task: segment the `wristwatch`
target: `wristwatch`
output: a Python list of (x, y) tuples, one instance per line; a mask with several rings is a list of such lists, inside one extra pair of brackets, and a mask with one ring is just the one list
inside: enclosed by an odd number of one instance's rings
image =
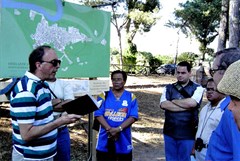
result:
[(118, 127), (121, 132), (123, 130), (121, 126)]

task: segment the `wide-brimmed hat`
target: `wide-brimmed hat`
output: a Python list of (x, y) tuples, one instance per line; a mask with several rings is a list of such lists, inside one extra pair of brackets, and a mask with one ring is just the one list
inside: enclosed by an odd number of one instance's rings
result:
[(223, 77), (221, 81), (219, 83), (217, 87), (218, 91), (227, 95), (230, 95), (238, 98), (239, 100), (240, 98), (240, 59), (229, 66), (225, 72)]

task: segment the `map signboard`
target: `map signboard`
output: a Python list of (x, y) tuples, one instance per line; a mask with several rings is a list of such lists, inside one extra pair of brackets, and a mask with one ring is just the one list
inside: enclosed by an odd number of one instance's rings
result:
[(21, 77), (28, 68), (28, 57), (33, 49), (40, 45), (49, 45), (55, 49), (59, 58), (63, 61), (57, 75), (60, 78), (96, 77), (109, 77), (110, 51), (110, 21), (111, 13), (76, 4), (67, 2), (62, 3), (62, 0), (0, 0), (0, 78)]

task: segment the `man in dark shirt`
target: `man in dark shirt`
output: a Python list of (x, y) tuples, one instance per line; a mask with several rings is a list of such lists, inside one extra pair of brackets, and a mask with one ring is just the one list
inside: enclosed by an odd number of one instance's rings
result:
[(177, 64), (177, 70), (176, 74), (177, 78), (177, 83), (167, 85), (164, 89), (161, 98), (160, 102), (160, 106), (165, 112), (165, 120), (163, 132), (164, 133), (165, 151), (166, 161), (174, 160), (175, 161), (190, 161), (190, 156), (194, 143), (195, 136), (197, 128), (198, 120), (198, 108), (201, 102), (203, 96), (204, 90), (201, 85), (195, 83), (190, 80), (191, 72), (191, 66), (188, 62), (184, 61)]

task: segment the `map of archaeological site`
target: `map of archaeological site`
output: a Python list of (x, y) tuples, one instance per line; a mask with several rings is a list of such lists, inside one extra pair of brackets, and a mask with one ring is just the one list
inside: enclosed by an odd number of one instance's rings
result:
[(3, 78), (22, 76), (28, 68), (28, 56), (31, 51), (38, 46), (46, 44), (52, 46), (56, 51), (62, 62), (58, 75), (63, 78), (80, 77), (108, 77), (109, 67), (110, 43), (110, 13), (71, 3), (66, 2), (62, 4), (62, 0), (20, 0), (0, 0), (0, 14), (1, 24), (0, 29), (1, 35), (0, 42), (0, 77)]

